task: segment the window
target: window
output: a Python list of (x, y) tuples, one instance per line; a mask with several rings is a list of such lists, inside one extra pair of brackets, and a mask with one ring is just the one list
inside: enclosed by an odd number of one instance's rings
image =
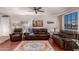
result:
[(78, 22), (77, 24), (78, 20), (78, 13), (76, 12), (72, 13), (69, 14), (64, 16), (64, 25), (65, 29), (70, 29), (77, 30), (78, 26)]

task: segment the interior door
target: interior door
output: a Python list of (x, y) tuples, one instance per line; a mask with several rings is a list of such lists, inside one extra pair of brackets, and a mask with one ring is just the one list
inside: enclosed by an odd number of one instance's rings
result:
[(0, 22), (0, 36), (9, 36), (10, 30), (10, 24), (9, 17), (1, 17)]

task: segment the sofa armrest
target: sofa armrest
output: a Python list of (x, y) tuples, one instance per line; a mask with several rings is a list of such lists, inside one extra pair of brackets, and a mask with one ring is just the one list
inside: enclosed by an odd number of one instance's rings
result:
[(29, 35), (29, 33), (24, 33), (25, 36)]
[(11, 37), (15, 34), (9, 34), (10, 38), (11, 39), (13, 38)]

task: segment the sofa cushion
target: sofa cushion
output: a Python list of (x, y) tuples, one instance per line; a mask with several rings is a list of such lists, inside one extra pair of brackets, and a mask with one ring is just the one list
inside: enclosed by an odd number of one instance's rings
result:
[(65, 38), (65, 34), (63, 33), (59, 33), (58, 36)]
[(22, 32), (22, 28), (16, 28), (15, 27), (14, 32)]
[(65, 46), (63, 45), (64, 43), (63, 39), (65, 39), (57, 35), (53, 35), (53, 37), (52, 37), (55, 43), (60, 44), (58, 45), (62, 48)]
[(18, 34), (14, 34), (16, 35), (13, 35), (13, 37), (17, 37), (21, 35)]
[(42, 37), (40, 36), (44, 37), (45, 35), (45, 37), (49, 35), (41, 34), (35, 34), (35, 36), (37, 36)]
[(60, 31), (59, 36), (63, 37), (64, 38), (76, 39), (77, 35), (77, 33), (78, 32), (74, 31), (62, 30), (64, 31)]
[(28, 32), (27, 30), (28, 33), (33, 33), (33, 32), (32, 28), (28, 28)]
[(32, 33), (29, 33), (30, 36), (34, 36), (36, 34)]
[(76, 38), (76, 35), (67, 34), (61, 33), (58, 35), (63, 38), (67, 38), (74, 39)]
[(65, 30), (61, 30), (60, 32), (65, 34), (69, 34), (72, 35), (77, 34), (77, 31), (73, 31)]

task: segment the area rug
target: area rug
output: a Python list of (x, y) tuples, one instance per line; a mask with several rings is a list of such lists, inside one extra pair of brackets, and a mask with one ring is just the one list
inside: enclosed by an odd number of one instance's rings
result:
[(23, 41), (13, 50), (16, 51), (53, 51), (53, 49), (49, 43), (48, 41)]

